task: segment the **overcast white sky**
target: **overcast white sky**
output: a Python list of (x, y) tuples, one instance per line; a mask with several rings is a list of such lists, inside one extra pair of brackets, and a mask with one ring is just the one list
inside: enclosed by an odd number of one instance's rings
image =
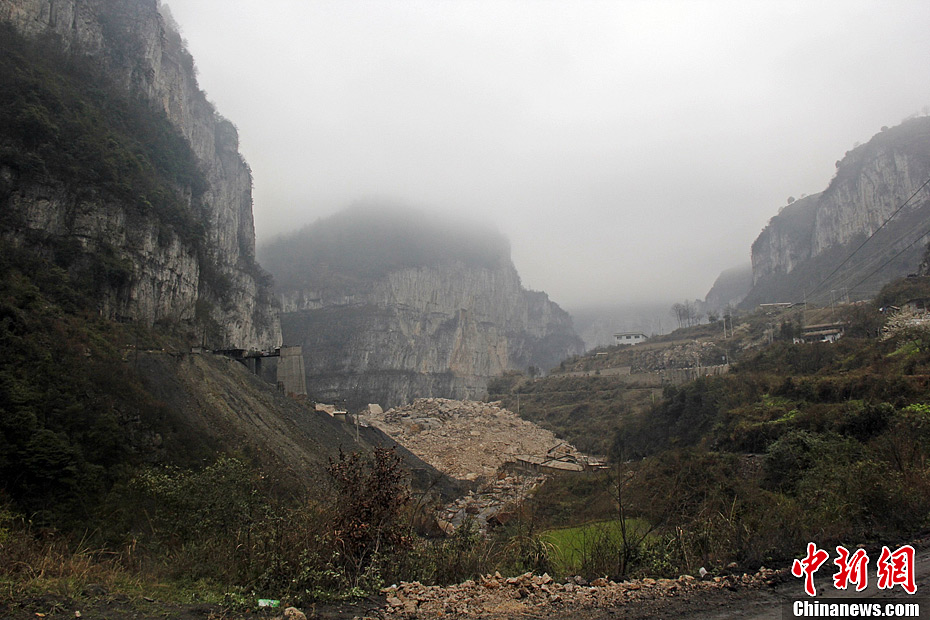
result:
[(254, 213), (259, 243), (336, 211), (355, 200), (382, 197), (432, 210), (461, 213), (493, 223), (512, 240), (514, 261), (527, 287), (545, 291), (562, 306), (703, 297), (720, 271), (749, 260), (750, 243), (789, 197), (823, 190), (834, 172), (834, 162), (856, 143), (930, 105), (930, 3), (925, 0), (837, 1), (543, 1), (166, 0), (197, 63), (201, 88), (240, 131), (241, 149), (254, 174)]

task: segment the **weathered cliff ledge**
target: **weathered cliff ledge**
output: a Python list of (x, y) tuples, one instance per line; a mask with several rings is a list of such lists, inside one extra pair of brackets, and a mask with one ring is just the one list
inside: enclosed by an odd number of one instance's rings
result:
[[(275, 347), (282, 341), (269, 280), (255, 263), (250, 170), (238, 151), (238, 135), (232, 124), (219, 116), (197, 85), (193, 62), (171, 20), (155, 0), (0, 0), (0, 23), (11, 24), (19, 33), (64, 51), (62, 58), (90, 58), (116, 93), (131, 102), (143, 100), (168, 121), (187, 143), (196, 163), (190, 175), (204, 182), (176, 183), (172, 190), (186, 206), (187, 230), (156, 210), (141, 212), (122, 197), (103, 191), (90, 177), (81, 186), (55, 173), (26, 174), (18, 161), (0, 162), (0, 196), (8, 213), (15, 215), (2, 232), (6, 241), (16, 244), (54, 247), (70, 244), (76, 256), (67, 268), (78, 269), (93, 256), (105, 255), (118, 269), (118, 277), (108, 278), (99, 292), (101, 312), (110, 317), (150, 323), (199, 321), (217, 346), (256, 349)], [(0, 145), (10, 152), (21, 145), (0, 134)], [(65, 105), (85, 105), (85, 100), (77, 96)], [(55, 149), (54, 139), (40, 147)], [(66, 80), (71, 67), (59, 69)], [(151, 194), (138, 202), (155, 201)]]
[[(262, 260), (275, 275), (283, 308), (282, 327), (287, 341), (304, 347), (308, 392), (320, 400), (346, 400), (352, 407), (375, 401), (387, 407), (408, 403), (419, 397), (478, 399), (485, 397), (488, 379), (513, 369), (525, 371), (531, 366), (546, 371), (566, 357), (583, 351), (583, 344), (573, 330), (570, 316), (543, 293), (524, 290), (509, 256), (509, 247), (503, 238), (491, 232), (462, 231), (461, 227), (446, 228), (444, 224), (426, 225), (408, 213), (388, 210), (379, 215), (351, 210), (262, 250)], [(394, 240), (369, 238), (387, 225), (380, 220), (392, 222)], [(339, 256), (340, 250), (326, 243), (336, 237), (352, 256)], [(314, 255), (305, 268), (293, 269), (308, 259), (299, 247)]]

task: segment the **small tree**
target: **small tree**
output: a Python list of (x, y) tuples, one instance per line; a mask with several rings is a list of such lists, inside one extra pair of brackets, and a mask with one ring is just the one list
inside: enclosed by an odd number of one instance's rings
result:
[(338, 459), (330, 461), (328, 471), (336, 487), (337, 510), (334, 520), (334, 533), (338, 549), (341, 553), (343, 566), (356, 587), (368, 577), (378, 578), (368, 570), (381, 554), (391, 549), (406, 548), (411, 542), (401, 518), (403, 508), (408, 504), (410, 497), (400, 459), (394, 449), (376, 448), (368, 461), (359, 452), (347, 456), (340, 450)]
[(915, 311), (908, 309), (902, 309), (890, 317), (883, 328), (882, 340), (890, 340), (900, 343), (911, 343), (921, 352), (927, 351), (930, 346), (930, 321), (918, 315)]
[(672, 306), (671, 312), (676, 318), (678, 322), (679, 328), (685, 327), (689, 327), (693, 324), (694, 306), (687, 300), (683, 303), (677, 303)]

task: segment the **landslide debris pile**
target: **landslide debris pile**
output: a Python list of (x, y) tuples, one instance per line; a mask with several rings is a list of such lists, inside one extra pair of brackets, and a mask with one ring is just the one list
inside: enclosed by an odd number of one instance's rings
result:
[(777, 571), (763, 567), (754, 574), (730, 575), (702, 580), (686, 574), (676, 579), (654, 579), (648, 578), (617, 583), (603, 578), (596, 579), (590, 583), (577, 577), (568, 579), (565, 583), (557, 583), (547, 573), (541, 576), (528, 573), (515, 577), (506, 578), (497, 573), (451, 586), (425, 586), (417, 582), (405, 583), (383, 589), (387, 603), (379, 612), (379, 618), (408, 617), (427, 618), (450, 617), (466, 618), (471, 617), (505, 618), (510, 617), (530, 617), (535, 613), (550, 613), (562, 609), (574, 612), (585, 609), (607, 609), (627, 604), (677, 596), (685, 597), (703, 590), (720, 589), (756, 588), (779, 583), (786, 578), (787, 570)]
[(426, 462), (452, 477), (470, 481), (495, 478), (501, 465), (515, 460), (517, 455), (545, 455), (552, 448), (562, 443), (553, 433), (525, 420), (508, 410), (501, 407), (499, 402), (489, 403), (431, 398), (425, 398), (403, 407), (391, 409), (380, 415), (373, 415), (370, 422)]
[(486, 532), (489, 526), (489, 520), (495, 518), (498, 523), (506, 522), (527, 496), (546, 480), (544, 476), (501, 475), (498, 479), (483, 486), (476, 491), (469, 491), (467, 495), (459, 498), (443, 508), (437, 517), (437, 525), (449, 535), (469, 519), (473, 519), (479, 532)]

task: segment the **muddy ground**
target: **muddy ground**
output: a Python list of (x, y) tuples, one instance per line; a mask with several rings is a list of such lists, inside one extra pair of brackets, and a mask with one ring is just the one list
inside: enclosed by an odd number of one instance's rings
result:
[[(60, 620), (78, 618), (92, 620), (267, 620), (284, 618), (284, 608), (235, 609), (214, 604), (176, 604), (145, 597), (105, 593), (83, 593), (74, 597), (49, 594), (25, 597), (18, 600), (0, 600), (0, 620), (35, 620), (43, 618)], [(346, 620), (375, 615), (384, 604), (384, 596), (379, 596), (340, 604), (323, 604), (300, 608), (307, 618), (318, 618), (322, 620)]]
[[(603, 618), (634, 619), (678, 617), (683, 618), (736, 618), (765, 617), (741, 614), (746, 610), (764, 610), (777, 607), (779, 598), (771, 593), (755, 590), (731, 591), (725, 590), (672, 597), (640, 600), (634, 603), (601, 609), (573, 609), (569, 606), (545, 606), (533, 608), (502, 603), (492, 609), (476, 610), (474, 614), (448, 614), (440, 617), (457, 618), (547, 619), (570, 618), (581, 620), (593, 620)], [(283, 617), (283, 610), (266, 608), (247, 611), (234, 611), (221, 606), (204, 604), (182, 605), (118, 595), (98, 597), (67, 597), (55, 595), (40, 595), (0, 606), (0, 619), (19, 620), (81, 618), (105, 620), (159, 620), (164, 619), (193, 620), (220, 620), (273, 619)], [(355, 618), (402, 618), (437, 617), (413, 612), (385, 613), (385, 595), (351, 603), (300, 608), (307, 617), (331, 620), (349, 620)]]

